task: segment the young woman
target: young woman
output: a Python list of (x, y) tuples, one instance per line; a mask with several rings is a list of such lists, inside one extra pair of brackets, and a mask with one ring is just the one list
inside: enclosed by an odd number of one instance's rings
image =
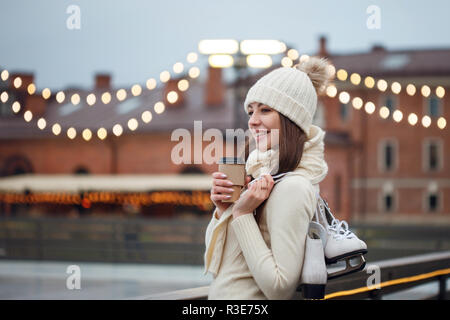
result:
[[(291, 299), (299, 283), (303, 265), (306, 236), (309, 224), (315, 212), (319, 188), (318, 184), (325, 178), (328, 168), (324, 158), (324, 131), (311, 123), (316, 109), (318, 93), (322, 92), (330, 78), (328, 64), (325, 59), (312, 57), (305, 62), (291, 68), (283, 67), (274, 70), (257, 81), (247, 94), (244, 106), (249, 116), (248, 124), (256, 143), (256, 149), (251, 152), (246, 161), (247, 181), (247, 188), (233, 205), (222, 201), (230, 198), (232, 192), (231, 183), (222, 172), (213, 173), (213, 186), (211, 190), (211, 199), (216, 207), (206, 231), (205, 272), (211, 272), (214, 279), (210, 286), (208, 299)], [(282, 180), (275, 184), (272, 175), (286, 173)], [(279, 132), (279, 139), (274, 139), (273, 132)]]

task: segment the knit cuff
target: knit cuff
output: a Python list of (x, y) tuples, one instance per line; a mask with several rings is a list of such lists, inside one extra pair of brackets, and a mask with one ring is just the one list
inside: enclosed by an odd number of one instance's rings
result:
[(259, 259), (266, 255), (270, 253), (270, 251), (265, 242), (262, 236), (253, 214), (244, 214), (232, 220), (231, 224), (248, 265), (249, 265), (250, 270), (255, 269), (258, 265)]

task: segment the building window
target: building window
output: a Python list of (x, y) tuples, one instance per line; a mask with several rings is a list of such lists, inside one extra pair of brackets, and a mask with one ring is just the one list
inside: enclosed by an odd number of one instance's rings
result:
[(439, 202), (439, 198), (437, 194), (433, 193), (431, 194), (429, 194), (428, 197), (427, 201), (428, 203), (428, 210), (431, 212), (435, 212), (438, 210)]
[(382, 197), (382, 210), (385, 212), (393, 212), (394, 210), (395, 204), (394, 200), (395, 202), (394, 194), (392, 193), (384, 193)]
[(442, 144), (440, 140), (434, 139), (430, 139), (424, 142), (424, 167), (425, 171), (433, 172), (440, 170), (443, 162), (442, 155), (443, 155), (442, 150)]
[(346, 122), (348, 120), (349, 116), (349, 104), (346, 104), (340, 103), (340, 117), (343, 122)]
[(388, 96), (382, 96), (381, 105), (387, 107), (389, 111), (389, 114), (388, 119), (391, 118), (393, 113), (396, 109), (397, 104), (396, 97), (395, 97), (391, 95), (386, 95)]
[(437, 118), (441, 116), (442, 114), (441, 106), (441, 102), (439, 98), (435, 96), (431, 96), (426, 99), (426, 114), (433, 118)]
[(397, 149), (398, 149), (396, 141), (388, 140), (383, 140), (385, 141), (381, 141), (379, 149), (379, 167), (381, 172), (391, 172), (395, 170), (397, 165)]

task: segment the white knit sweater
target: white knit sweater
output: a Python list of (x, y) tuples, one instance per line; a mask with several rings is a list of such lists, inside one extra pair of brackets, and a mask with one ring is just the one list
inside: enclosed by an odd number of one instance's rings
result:
[(208, 299), (290, 299), (294, 293), (299, 283), (303, 264), (306, 235), (309, 223), (313, 217), (317, 201), (318, 184), (326, 175), (328, 168), (323, 158), (323, 142), (324, 132), (319, 129), (305, 145), (304, 154), (299, 168), (285, 176), (282, 181), (275, 185), (263, 208), (259, 226), (252, 214), (245, 214), (233, 220), (231, 205), (218, 220), (214, 214), (206, 230), (205, 271), (211, 272), (214, 278), (210, 286)]

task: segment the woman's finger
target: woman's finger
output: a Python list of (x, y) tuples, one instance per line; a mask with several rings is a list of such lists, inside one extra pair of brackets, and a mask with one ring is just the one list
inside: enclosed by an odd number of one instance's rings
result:
[(211, 190), (211, 193), (214, 194), (225, 194), (232, 193), (235, 191), (231, 188), (217, 186), (213, 186)]
[(221, 172), (214, 172), (212, 175), (213, 178), (218, 179), (225, 179), (227, 178), (226, 174), (225, 174)]
[(231, 181), (223, 179), (213, 179), (212, 185), (215, 186), (230, 187), (234, 184)]
[(211, 195), (211, 200), (214, 201), (219, 201), (228, 200), (232, 197), (229, 195), (228, 195), (215, 194)]

